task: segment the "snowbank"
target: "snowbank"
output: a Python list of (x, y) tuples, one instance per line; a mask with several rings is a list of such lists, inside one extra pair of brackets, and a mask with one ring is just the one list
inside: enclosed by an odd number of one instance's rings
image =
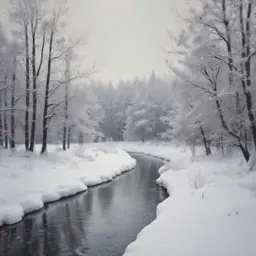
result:
[(88, 186), (96, 185), (111, 180), (116, 176), (135, 167), (136, 161), (121, 149), (101, 145), (92, 147), (91, 145), (82, 147), (78, 146), (69, 151), (64, 152), (59, 150), (56, 146), (52, 146), (48, 155), (43, 156), (32, 154), (17, 152), (13, 154), (5, 151), (1, 151), (0, 162), (0, 226), (6, 224), (12, 224), (20, 221), (25, 214), (42, 208), (46, 203), (58, 200), (64, 197), (70, 196), (86, 190)]
[(129, 146), (125, 145), (122, 147), (129, 151), (138, 152), (143, 152), (154, 155), (163, 157), (169, 157), (171, 161), (164, 167), (160, 168), (161, 175), (157, 182), (166, 188), (170, 195), (165, 201), (158, 205), (156, 220), (142, 230), (142, 232), (138, 235), (137, 240), (128, 246), (124, 256), (178, 255), (176, 256), (214, 256), (218, 255), (233, 256), (252, 256), (256, 255), (256, 246), (255, 242), (256, 232), (256, 224), (255, 220), (256, 212), (256, 172), (249, 173), (241, 158), (235, 157), (226, 158), (214, 157), (207, 157), (199, 156), (196, 161), (191, 162), (189, 151), (170, 146), (160, 149), (157, 146), (154, 151), (153, 145), (146, 145), (134, 146)]
[[(173, 144), (161, 142), (156, 143), (154, 142), (147, 142), (143, 143), (137, 142), (113, 142), (108, 144), (113, 146), (115, 147), (117, 146), (129, 152), (138, 153), (142, 153), (150, 156), (154, 156), (168, 161), (172, 159), (173, 159), (173, 155), (177, 156), (181, 156), (177, 154), (177, 148)], [(179, 147), (179, 152), (182, 153), (188, 152), (187, 147)]]

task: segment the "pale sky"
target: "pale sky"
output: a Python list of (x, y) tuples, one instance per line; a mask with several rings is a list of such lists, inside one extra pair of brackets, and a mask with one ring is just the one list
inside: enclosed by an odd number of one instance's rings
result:
[[(85, 65), (90, 66), (94, 60), (97, 73), (94, 77), (105, 81), (111, 80), (115, 82), (120, 79), (131, 79), (135, 76), (148, 76), (154, 70), (156, 74), (163, 75), (168, 73), (164, 60), (165, 56), (161, 48), (168, 47), (169, 40), (165, 29), (167, 29), (177, 35), (184, 25), (181, 18), (178, 16), (185, 17), (188, 15), (187, 0), (69, 0), (69, 16), (66, 23), (70, 23), (69, 32), (88, 39), (88, 43), (79, 50), (85, 55), (88, 55)], [(1, 14), (3, 13), (8, 0), (0, 0)], [(199, 0), (189, 0), (191, 5), (199, 2)]]

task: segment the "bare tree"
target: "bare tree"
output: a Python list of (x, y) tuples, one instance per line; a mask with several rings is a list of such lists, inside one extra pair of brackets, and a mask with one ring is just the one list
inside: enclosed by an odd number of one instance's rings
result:
[(37, 9), (36, 13), (36, 17), (32, 16), (32, 19), (30, 20), (31, 26), (31, 32), (32, 52), (32, 58), (31, 62), (32, 68), (32, 82), (33, 86), (32, 91), (32, 120), (31, 127), (30, 140), (30, 144), (29, 151), (34, 151), (35, 138), (37, 113), (37, 91), (38, 87), (37, 80), (40, 74), (41, 69), (43, 62), (44, 55), (45, 39), (45, 29), (43, 32), (41, 48), (40, 55), (40, 59), (38, 67), (37, 68), (36, 57), (36, 36), (38, 32), (39, 20), (40, 17), (38, 16), (39, 14)]
[(56, 21), (57, 23), (55, 13), (51, 24), (50, 33), (48, 53), (47, 68), (46, 82), (45, 89), (44, 101), (43, 120), (43, 132), (42, 145), (41, 154), (45, 153), (47, 149), (47, 140), (48, 130), (49, 118), (48, 114), (49, 100), (49, 95), (51, 76), (51, 71), (53, 58), (52, 57), (53, 51), (54, 35), (56, 27)]
[(240, 7), (239, 5), (240, 13), (239, 11), (240, 17), (241, 34), (242, 54), (242, 60), (246, 60), (241, 65), (242, 87), (244, 95), (245, 95), (247, 111), (252, 133), (254, 149), (256, 149), (256, 123), (255, 116), (253, 112), (253, 103), (252, 94), (250, 90), (251, 86), (251, 65), (252, 57), (251, 44), (252, 22), (253, 8), (255, 8), (255, 3), (253, 6), (253, 1), (249, 0), (247, 5), (246, 16), (243, 15), (244, 10), (244, 1), (240, 0)]
[(8, 96), (7, 79), (7, 74), (5, 75), (4, 86), (3, 93), (4, 109), (4, 115), (3, 119), (4, 125), (4, 145), (5, 149), (7, 149), (9, 145), (8, 142), (8, 121), (7, 117), (8, 101)]
[[(30, 151), (34, 150), (36, 126), (38, 93), (37, 95), (38, 87), (38, 79), (40, 75), (44, 56), (45, 36), (45, 32), (44, 28), (46, 13), (45, 9), (47, 1), (35, 0), (11, 0), (11, 10), (10, 15), (14, 30), (18, 33), (24, 41), (25, 75), (25, 82), (26, 86), (25, 91), (25, 104), (24, 133), (25, 149)], [(32, 112), (30, 135), (29, 130), (30, 112)], [(30, 107), (30, 94), (32, 94), (32, 103)], [(32, 88), (30, 88), (30, 76), (32, 83)]]
[[(3, 147), (3, 122), (2, 111), (0, 111), (0, 146)], [(1, 90), (0, 95), (0, 109), (2, 110), (4, 108), (3, 105), (3, 91)], [(1, 87), (0, 90), (1, 88), (2, 89), (2, 85)]]
[(26, 21), (24, 21), (24, 25), (25, 43), (25, 47), (26, 65), (26, 71), (25, 69), (26, 77), (26, 98), (25, 103), (26, 101), (25, 118), (25, 127), (24, 131), (25, 143), (25, 148), (27, 152), (29, 149), (29, 121), (30, 103), (30, 71), (29, 48), (28, 29), (28, 25)]
[(195, 92), (201, 94), (199, 98), (208, 98), (210, 102), (215, 102), (215, 107), (216, 111), (211, 115), (217, 114), (221, 126), (217, 132), (219, 135), (214, 137), (218, 144), (221, 136), (221, 144), (225, 143), (239, 147), (246, 161), (248, 161), (256, 147), (256, 128), (255, 111), (252, 86), (254, 79), (251, 68), (255, 66), (254, 56), (256, 56), (255, 41), (256, 36), (255, 31), (255, 25), (256, 3), (252, 0), (207, 0), (202, 11), (192, 10), (193, 16), (187, 30), (181, 35), (177, 41), (185, 50), (186, 56), (181, 54), (182, 63), (186, 70), (183, 72), (176, 72), (175, 68), (173, 69), (172, 64), (168, 64), (179, 78), (183, 79), (183, 83), (190, 84)]
[(16, 72), (17, 58), (18, 57), (14, 56), (13, 61), (13, 69), (12, 76), (11, 93), (11, 108), (10, 125), (11, 132), (10, 143), (10, 148), (14, 149), (15, 147), (15, 127), (16, 129), (15, 122), (15, 115), (16, 97), (15, 91), (16, 83)]
[(71, 55), (69, 50), (65, 58), (66, 67), (65, 74), (65, 81), (66, 79), (65, 88), (65, 99), (64, 112), (65, 112), (64, 116), (63, 135), (63, 150), (66, 150), (67, 146), (69, 149), (70, 145), (71, 127), (70, 128), (69, 121), (68, 111), (69, 97), (69, 91), (70, 73), (70, 61)]

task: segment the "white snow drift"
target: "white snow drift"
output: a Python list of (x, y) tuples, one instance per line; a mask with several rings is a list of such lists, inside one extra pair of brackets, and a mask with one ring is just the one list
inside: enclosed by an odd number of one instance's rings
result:
[(164, 167), (160, 169), (162, 174), (157, 181), (160, 185), (166, 187), (170, 195), (168, 199), (158, 205), (156, 220), (142, 230), (142, 232), (138, 235), (137, 240), (128, 246), (124, 256), (153, 256), (157, 255), (166, 256), (172, 255), (179, 256), (214, 256), (218, 255), (233, 256), (252, 256), (256, 255), (256, 245), (255, 241), (256, 233), (256, 224), (255, 220), (256, 212), (256, 172), (249, 173), (247, 168), (240, 156), (228, 157), (197, 157), (196, 161), (191, 162), (189, 151), (165, 145), (162, 149), (156, 146), (154, 151), (154, 145), (141, 145), (139, 146), (131, 144), (124, 144), (123, 148), (136, 152), (137, 151), (159, 156), (164, 157), (169, 157), (171, 161)]
[(136, 161), (121, 149), (111, 148), (102, 146), (93, 147), (82, 147), (78, 146), (69, 151), (64, 152), (57, 149), (57, 147), (52, 147), (51, 152), (47, 155), (43, 156), (18, 152), (13, 154), (3, 151), (1, 156), (0, 167), (0, 226), (6, 224), (12, 224), (20, 221), (25, 214), (42, 208), (45, 203), (54, 201), (86, 190), (87, 186), (96, 185), (111, 180), (116, 176), (135, 167)]

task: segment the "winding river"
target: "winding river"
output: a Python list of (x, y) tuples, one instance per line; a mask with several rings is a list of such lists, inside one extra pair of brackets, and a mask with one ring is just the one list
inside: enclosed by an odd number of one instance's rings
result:
[(86, 192), (70, 198), (54, 203), (48, 205), (41, 211), (27, 216), (23, 221), (16, 225), (0, 228), (0, 256), (67, 256), (71, 255), (102, 256), (117, 256), (122, 255), (128, 244), (135, 240), (138, 233), (147, 225), (155, 219), (156, 210), (157, 204), (166, 198), (166, 193), (155, 183), (158, 176), (157, 170), (164, 163), (160, 160), (138, 154), (131, 155), (137, 159), (137, 165), (135, 169), (120, 176), (112, 181), (90, 189)]

